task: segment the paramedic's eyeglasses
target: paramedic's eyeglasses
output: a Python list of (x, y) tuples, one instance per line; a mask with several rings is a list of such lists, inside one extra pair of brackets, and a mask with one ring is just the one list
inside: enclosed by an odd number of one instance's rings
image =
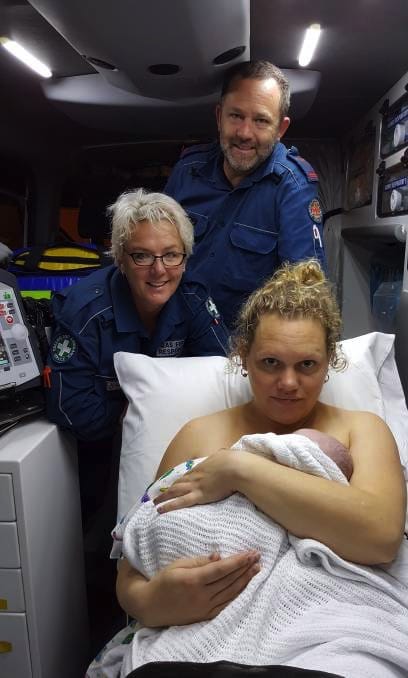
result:
[(163, 255), (155, 255), (143, 252), (134, 252), (132, 253), (126, 252), (133, 260), (136, 265), (143, 267), (150, 267), (155, 263), (156, 259), (160, 259), (166, 268), (177, 267), (181, 265), (186, 257), (186, 253), (178, 252), (169, 252)]

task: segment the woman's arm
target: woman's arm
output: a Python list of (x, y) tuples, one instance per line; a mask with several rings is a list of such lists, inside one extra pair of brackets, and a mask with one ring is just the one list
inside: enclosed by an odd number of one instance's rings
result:
[[(125, 558), (120, 563), (117, 580), (117, 594), (120, 605), (132, 617), (139, 620), (143, 625), (150, 627), (188, 624), (213, 618), (243, 591), (249, 582), (259, 571), (259, 552), (249, 551), (221, 559), (219, 553), (178, 560), (149, 580), (133, 568)], [(164, 456), (157, 473), (158, 477), (174, 466), (188, 458), (203, 456), (208, 438), (203, 437), (201, 426), (202, 418), (190, 422), (184, 426), (170, 445)]]
[(358, 413), (353, 418), (354, 422), (350, 434), (350, 450), (355, 464), (349, 487), (275, 464), (269, 470), (265, 464), (258, 464), (251, 470), (251, 460), (246, 459), (240, 468), (236, 489), (244, 494), (269, 515), (298, 537), (316, 539), (326, 544), (345, 559), (366, 564), (378, 564), (392, 561), (399, 547), (403, 535), (406, 504), (406, 490), (400, 461), (393, 437), (388, 428), (380, 418), (367, 413)]
[(163, 569), (149, 581), (140, 573), (133, 569), (126, 559), (120, 560), (116, 589), (119, 603), (128, 615), (136, 619), (145, 626), (150, 627), (181, 625), (212, 619), (233, 600), (237, 597), (259, 570), (259, 553), (254, 550), (222, 559), (216, 554), (192, 558), (180, 559)]
[[(406, 505), (405, 485), (400, 462), (393, 438), (386, 424), (379, 418), (369, 413), (349, 413), (350, 451), (353, 457), (354, 470), (349, 486), (343, 485), (303, 473), (249, 453), (224, 450), (212, 455), (177, 482), (154, 503), (166, 502), (160, 508), (160, 513), (186, 506), (218, 500), (236, 491), (243, 493), (268, 515), (292, 533), (301, 538), (313, 538), (326, 544), (344, 558), (366, 564), (388, 563), (394, 558), (402, 538)], [(173, 503), (166, 501), (177, 496)]]

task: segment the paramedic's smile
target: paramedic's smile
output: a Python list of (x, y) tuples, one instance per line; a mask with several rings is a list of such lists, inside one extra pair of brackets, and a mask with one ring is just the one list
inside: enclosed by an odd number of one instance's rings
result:
[[(137, 310), (143, 319), (144, 314), (153, 312), (158, 314), (179, 286), (185, 268), (184, 261), (184, 245), (175, 226), (171, 222), (161, 221), (156, 225), (145, 220), (137, 223), (131, 236), (125, 245), (123, 257), (120, 262), (121, 269), (128, 281)], [(181, 258), (180, 264), (176, 265), (166, 266), (162, 258), (168, 255)], [(148, 258), (154, 256), (153, 262), (149, 262)], [(135, 258), (139, 263), (135, 264)]]

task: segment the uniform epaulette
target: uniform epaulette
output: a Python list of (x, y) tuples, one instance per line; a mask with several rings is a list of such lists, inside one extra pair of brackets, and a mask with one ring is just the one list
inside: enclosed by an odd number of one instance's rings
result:
[(189, 155), (196, 153), (200, 153), (209, 151), (214, 146), (214, 142), (207, 142), (209, 143), (198, 144), (191, 146), (186, 147), (182, 149), (180, 156), (180, 159), (184, 158)]
[(316, 182), (319, 180), (316, 172), (307, 160), (300, 156), (296, 147), (292, 146), (287, 153), (287, 157), (295, 163), (301, 170), (306, 177), (309, 182)]

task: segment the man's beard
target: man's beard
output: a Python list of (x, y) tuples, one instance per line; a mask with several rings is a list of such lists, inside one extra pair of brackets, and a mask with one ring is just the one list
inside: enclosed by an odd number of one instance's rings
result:
[(245, 175), (249, 174), (262, 164), (270, 155), (276, 143), (277, 139), (275, 139), (267, 146), (263, 146), (261, 151), (257, 146), (255, 157), (238, 159), (233, 155), (231, 147), (234, 142), (228, 141), (223, 141), (220, 137), (220, 145), (226, 160), (235, 173)]

